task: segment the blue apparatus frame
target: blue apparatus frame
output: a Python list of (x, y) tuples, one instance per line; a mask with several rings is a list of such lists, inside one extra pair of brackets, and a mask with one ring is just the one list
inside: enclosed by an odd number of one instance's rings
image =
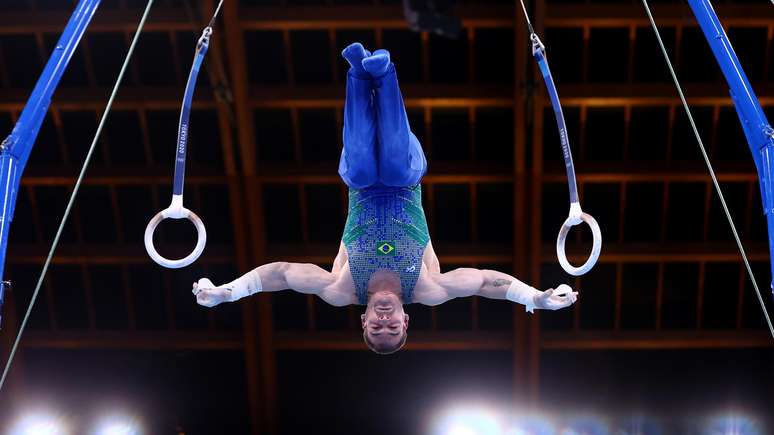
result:
[[(70, 60), (101, 1), (102, 0), (80, 0), (57, 43), (18, 120), (11, 133), (0, 145), (0, 277), (4, 276), (4, 270), (9, 228), (12, 220), (21, 177), (50, 104), (52, 96)], [(0, 285), (0, 320), (2, 312), (6, 282), (2, 281)]]
[[(705, 36), (730, 88), (730, 93), (758, 172), (763, 206), (767, 220), (771, 270), (774, 278), (774, 179), (774, 131), (768, 121), (753, 89), (709, 0), (687, 0)], [(774, 297), (774, 281), (770, 285)]]

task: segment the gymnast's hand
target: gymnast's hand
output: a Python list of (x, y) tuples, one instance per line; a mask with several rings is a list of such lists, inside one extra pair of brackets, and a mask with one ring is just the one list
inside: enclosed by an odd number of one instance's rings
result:
[(207, 278), (203, 278), (194, 283), (192, 292), (196, 297), (198, 304), (207, 307), (212, 307), (224, 302), (231, 301), (232, 291), (226, 287), (219, 287), (215, 285)]
[(536, 308), (550, 310), (556, 310), (567, 307), (576, 302), (578, 293), (573, 291), (567, 284), (562, 284), (555, 289), (549, 289), (534, 296), (534, 303)]

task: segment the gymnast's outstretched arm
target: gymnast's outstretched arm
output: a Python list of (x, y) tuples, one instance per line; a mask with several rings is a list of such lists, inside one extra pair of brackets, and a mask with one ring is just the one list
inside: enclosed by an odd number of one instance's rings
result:
[(340, 306), (347, 305), (354, 302), (354, 291), (346, 292), (346, 277), (349, 271), (346, 265), (336, 272), (329, 272), (313, 264), (280, 262), (275, 262), (260, 266), (231, 282), (218, 286), (214, 285), (209, 279), (203, 278), (193, 285), (193, 291), (200, 305), (211, 307), (224, 302), (232, 302), (259, 292), (271, 292), (289, 289), (306, 294), (313, 294), (318, 296), (329, 304)]
[(525, 305), (527, 311), (532, 312), (535, 308), (555, 310), (572, 305), (577, 299), (577, 292), (572, 292), (568, 285), (560, 285), (556, 290), (551, 289), (540, 291), (507, 274), (498, 271), (467, 268), (461, 268), (445, 273), (436, 273), (430, 272), (424, 277), (420, 279), (415, 290), (414, 301), (427, 305), (438, 305), (451, 299), (460, 297), (477, 296), (493, 299), (505, 299)]

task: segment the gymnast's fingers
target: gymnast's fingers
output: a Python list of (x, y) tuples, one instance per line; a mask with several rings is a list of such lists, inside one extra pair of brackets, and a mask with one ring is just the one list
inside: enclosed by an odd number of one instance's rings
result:
[(568, 295), (573, 292), (569, 285), (563, 284), (562, 284), (558, 286), (554, 292), (554, 294), (558, 295), (559, 296), (564, 296)]
[(219, 303), (219, 299), (216, 295), (212, 290), (201, 290), (197, 295), (197, 304), (207, 307), (213, 307)]
[(204, 290), (216, 288), (216, 286), (207, 278), (201, 278), (198, 282), (194, 283), (193, 289), (193, 293), (196, 294), (201, 291)]
[(208, 306), (209, 302), (209, 295), (207, 291), (200, 291), (200, 292), (196, 294), (196, 300), (198, 304), (204, 306)]
[(552, 310), (556, 310), (570, 306), (574, 301), (569, 297), (565, 295), (554, 295), (550, 300), (550, 306)]
[(570, 292), (563, 298), (564, 306), (565, 307), (573, 305), (577, 300), (577, 297), (578, 293), (576, 292)]
[(539, 293), (534, 299), (535, 304), (537, 308), (546, 309), (550, 309), (550, 299), (554, 289), (549, 289)]
[(557, 310), (566, 307), (568, 304), (566, 299), (562, 297), (558, 296), (556, 296), (550, 299), (550, 308), (553, 310)]

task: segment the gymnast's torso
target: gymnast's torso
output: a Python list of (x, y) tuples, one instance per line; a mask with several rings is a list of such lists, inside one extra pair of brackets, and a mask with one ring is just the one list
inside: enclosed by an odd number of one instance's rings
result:
[(408, 187), (398, 187), (376, 186), (363, 189), (349, 189), (349, 212), (342, 239), (342, 244), (346, 251), (349, 272), (353, 281), (356, 303), (366, 304), (368, 299), (368, 284), (374, 273), (381, 270), (392, 272), (399, 277), (401, 285), (401, 296), (404, 303), (411, 303), (414, 298), (414, 290), (423, 270), (423, 260), (430, 238), (422, 203), (421, 185)]

